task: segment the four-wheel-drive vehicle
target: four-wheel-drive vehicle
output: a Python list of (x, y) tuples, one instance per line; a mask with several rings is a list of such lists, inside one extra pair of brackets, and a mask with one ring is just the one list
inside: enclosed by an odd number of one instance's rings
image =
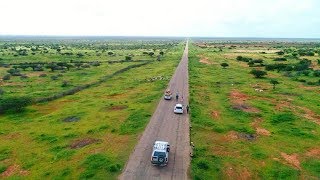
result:
[(166, 90), (164, 97), (165, 100), (171, 100), (172, 98), (172, 94), (170, 90), (168, 90), (170, 89)]
[(174, 108), (174, 113), (183, 114), (184, 110), (182, 109), (184, 109), (182, 104), (176, 104)]
[(168, 162), (169, 156), (170, 146), (168, 142), (162, 141), (155, 141), (154, 146), (153, 144), (153, 149), (151, 157), (151, 162), (153, 165), (166, 166)]

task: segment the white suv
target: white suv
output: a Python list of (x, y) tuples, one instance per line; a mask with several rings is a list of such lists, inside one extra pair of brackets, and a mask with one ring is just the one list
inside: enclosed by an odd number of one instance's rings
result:
[(174, 108), (174, 113), (183, 114), (183, 105), (181, 104), (176, 104)]
[(154, 146), (153, 144), (153, 149), (151, 157), (151, 162), (153, 165), (166, 166), (168, 162), (169, 157), (168, 157), (170, 149), (170, 146), (168, 142), (162, 141), (155, 141)]

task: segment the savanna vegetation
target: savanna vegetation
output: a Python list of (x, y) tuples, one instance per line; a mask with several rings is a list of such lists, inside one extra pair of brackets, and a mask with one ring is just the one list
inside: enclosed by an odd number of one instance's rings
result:
[(191, 140), (194, 144), (191, 171), (192, 179), (320, 179), (320, 79), (319, 75), (320, 63), (320, 42), (306, 42), (256, 41), (244, 41), (202, 40), (198, 39), (193, 41), (189, 48), (190, 100), (191, 118)]
[(55, 39), (41, 38), (24, 38), (20, 39), (0, 39), (0, 139), (0, 178), (19, 179), (86, 179), (90, 178), (101, 179), (105, 178), (116, 179), (124, 166), (138, 139), (153, 112), (181, 57), (184, 46), (181, 39), (131, 39), (125, 40), (119, 39), (87, 38), (59, 38)]

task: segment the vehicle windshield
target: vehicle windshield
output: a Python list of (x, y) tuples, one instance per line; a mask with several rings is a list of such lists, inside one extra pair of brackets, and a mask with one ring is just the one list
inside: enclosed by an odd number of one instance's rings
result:
[(165, 157), (166, 155), (166, 153), (164, 152), (155, 151), (153, 156), (160, 156)]
[(176, 109), (182, 109), (182, 107), (176, 107)]

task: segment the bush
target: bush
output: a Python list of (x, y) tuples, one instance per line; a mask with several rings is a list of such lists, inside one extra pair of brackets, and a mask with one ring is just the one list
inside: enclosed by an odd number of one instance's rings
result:
[(51, 77), (52, 80), (57, 80), (58, 78), (59, 77), (54, 75), (52, 76)]
[(20, 70), (18, 69), (9, 69), (7, 72), (13, 76), (20, 76), (21, 74), (20, 75)]
[(221, 63), (220, 65), (224, 68), (228, 67), (229, 65), (226, 63)]
[(32, 102), (31, 98), (27, 97), (11, 97), (9, 98), (1, 99), (0, 102), (0, 113), (3, 113), (7, 111), (19, 112), (23, 111), (25, 107), (31, 104)]
[(65, 87), (69, 86), (69, 82), (67, 81), (63, 81), (62, 85), (61, 86), (61, 87)]
[(39, 77), (47, 77), (47, 74), (40, 74)]
[(287, 59), (285, 58), (275, 58), (274, 61), (287, 61)]
[(1, 164), (0, 165), (0, 174), (4, 172), (5, 172), (8, 167), (8, 166)]
[(320, 70), (316, 70), (313, 72), (313, 76), (318, 77), (320, 77)]
[(130, 61), (132, 60), (132, 57), (130, 56), (125, 56), (125, 60)]
[(80, 67), (84, 68), (90, 68), (90, 65), (89, 64), (85, 64)]
[(5, 77), (4, 75), (2, 79), (5, 80), (10, 80), (11, 78), (11, 74), (6, 74)]
[(23, 74), (22, 74), (20, 78), (23, 79), (27, 79), (29, 77), (27, 75)]
[(283, 55), (286, 54), (282, 51), (279, 51), (275, 53), (279, 55)]
[(267, 72), (255, 69), (253, 69), (250, 73), (254, 75), (256, 79), (257, 78), (261, 78), (266, 75), (267, 75)]
[(204, 160), (200, 160), (197, 164), (197, 166), (199, 169), (208, 170), (209, 168), (208, 162)]

